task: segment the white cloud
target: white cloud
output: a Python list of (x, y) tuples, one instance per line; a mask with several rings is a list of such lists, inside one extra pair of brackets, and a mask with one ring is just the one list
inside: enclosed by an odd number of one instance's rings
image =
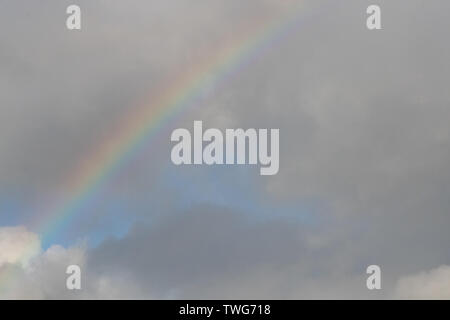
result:
[(429, 271), (402, 277), (398, 282), (396, 287), (395, 296), (396, 298), (405, 299), (450, 299), (450, 266), (447, 265), (443, 265)]
[[(87, 265), (87, 251), (84, 245), (77, 245), (67, 248), (58, 245), (54, 245), (42, 252), (38, 235), (29, 231), (23, 226), (0, 228), (0, 299), (119, 299), (147, 297), (138, 287), (135, 281), (130, 281), (126, 275), (117, 273), (89, 273)], [(74, 264), (80, 266), (82, 273), (82, 290), (67, 290), (66, 285), (67, 276), (66, 271), (68, 266)]]
[(27, 265), (31, 257), (37, 255), (40, 251), (40, 241), (38, 236), (23, 227), (0, 227), (0, 267), (5, 264), (19, 264), (23, 266)]
[(67, 249), (60, 246), (53, 246), (42, 252), (39, 236), (22, 226), (15, 227), (6, 227), (0, 228), (0, 289), (0, 298), (9, 299), (32, 299), (55, 298), (68, 298), (66, 291), (65, 282), (66, 276), (65, 271), (68, 265), (73, 264), (84, 266), (85, 262), (85, 251), (83, 247), (79, 246), (72, 247)]

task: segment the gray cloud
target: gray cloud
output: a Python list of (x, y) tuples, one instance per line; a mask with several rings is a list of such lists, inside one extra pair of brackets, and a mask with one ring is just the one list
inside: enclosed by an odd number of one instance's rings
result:
[[(269, 179), (251, 173), (244, 179), (221, 181), (225, 186), (247, 183), (258, 187), (258, 197), (277, 203), (299, 199), (316, 200), (322, 207), (313, 227), (273, 212), (273, 219), (262, 223), (235, 209), (233, 201), (220, 207), (201, 205), (189, 209), (176, 207), (183, 192), (161, 184), (160, 173), (170, 171), (173, 176), (192, 178), (192, 188), (209, 189), (211, 177), (206, 171), (168, 166), (169, 139), (160, 138), (104, 190), (103, 199), (123, 199), (129, 221), (140, 220), (122, 239), (109, 240), (86, 253), (90, 279), (105, 291), (91, 290), (90, 298), (125, 287), (123, 296), (166, 297), (355, 297), (395, 297), (398, 278), (449, 263), (448, 238), (449, 148), (449, 46), (446, 35), (450, 23), (446, 17), (450, 4), (446, 1), (378, 1), (382, 8), (383, 30), (370, 33), (365, 27), (365, 10), (370, 1), (347, 1), (334, 5), (332, 1), (245, 1), (178, 1), (174, 2), (154, 1), (83, 1), (83, 32), (70, 34), (64, 27), (64, 10), (69, 2), (41, 1), (37, 3), (10, 1), (0, 15), (0, 191), (32, 194), (38, 199), (53, 194), (69, 171), (104, 139), (113, 133), (116, 122), (142, 99), (157, 93), (162, 83), (236, 35), (252, 19), (277, 16), (302, 4), (303, 22), (283, 40), (261, 53), (227, 80), (196, 101), (194, 107), (180, 120), (170, 123), (167, 132), (176, 127), (191, 127), (193, 119), (202, 119), (207, 127), (280, 128), (281, 150), (280, 173)], [(89, 217), (72, 225), (73, 238), (101, 227), (111, 210), (98, 207)], [(383, 272), (383, 292), (374, 294), (364, 289), (366, 265), (379, 263)], [(51, 297), (54, 293), (42, 294), (39, 289), (34, 297)], [(16, 288), (30, 286), (27, 281)]]

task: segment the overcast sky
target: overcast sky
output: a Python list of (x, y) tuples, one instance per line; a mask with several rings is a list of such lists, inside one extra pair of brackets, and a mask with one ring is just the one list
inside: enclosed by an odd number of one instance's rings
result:
[[(450, 62), (449, 21), (450, 3), (446, 0), (349, 1), (319, 0), (227, 0), (126, 1), (112, 0), (42, 1), (0, 0), (0, 280), (0, 298), (355, 298), (450, 298), (450, 167)], [(151, 104), (162, 83), (175, 83), (181, 71), (211, 57), (214, 51), (256, 27), (263, 29), (273, 21), (281, 22), (295, 11), (297, 24), (267, 39), (224, 78), (198, 95), (183, 113), (169, 121), (97, 189), (92, 199), (47, 238), (30, 221), (40, 221), (40, 203), (71, 192), (64, 189), (66, 179), (103, 141), (114, 134), (118, 124), (144, 100)], [(174, 166), (170, 159), (170, 133), (177, 128), (192, 129), (194, 120), (202, 120), (205, 128), (280, 128), (280, 172), (275, 176), (259, 176), (259, 166)], [(82, 267), (83, 290), (74, 292), (65, 289), (66, 266), (76, 263)], [(77, 3), (82, 9), (82, 31), (68, 31), (65, 25), (67, 5)], [(366, 7), (376, 2), (382, 9), (382, 30), (369, 31), (366, 27)], [(366, 289), (366, 266), (378, 264), (382, 271), (382, 291)]]

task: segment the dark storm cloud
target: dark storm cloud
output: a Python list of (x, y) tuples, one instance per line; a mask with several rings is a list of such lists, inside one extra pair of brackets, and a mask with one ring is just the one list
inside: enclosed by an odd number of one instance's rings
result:
[[(209, 206), (198, 206), (184, 212), (178, 212), (163, 218), (151, 225), (139, 225), (132, 229), (129, 235), (121, 239), (110, 239), (89, 253), (89, 260), (86, 268), (90, 273), (112, 275), (124, 272), (132, 283), (138, 283), (140, 289), (148, 294), (154, 294), (164, 298), (174, 297), (178, 298), (245, 297), (283, 297), (319, 295), (320, 287), (330, 281), (329, 286), (338, 283), (333, 270), (343, 271), (339, 265), (339, 256), (331, 252), (340, 246), (324, 247), (313, 245), (312, 228), (297, 220), (275, 219), (264, 221), (256, 221), (247, 217), (240, 212), (234, 212), (224, 208)], [(348, 275), (349, 286), (356, 286), (359, 292), (363, 291), (364, 280), (358, 286), (351, 277), (362, 278), (362, 273), (357, 271)], [(351, 296), (354, 292), (344, 288), (341, 283), (336, 290), (343, 289), (342, 295)], [(310, 278), (318, 280), (317, 287), (314, 291)], [(309, 293), (300, 289), (303, 287), (313, 290)]]
[(297, 261), (302, 250), (300, 226), (296, 224), (290, 225), (289, 222), (273, 220), (265, 222), (250, 221), (240, 213), (230, 211), (223, 208), (205, 207), (196, 207), (187, 212), (175, 214), (161, 221), (149, 226), (137, 226), (130, 232), (130, 236), (120, 240), (110, 240), (105, 242), (91, 254), (91, 263), (97, 268), (104, 270), (125, 269), (148, 282), (149, 287), (160, 286), (166, 289), (171, 287), (182, 286), (189, 283), (212, 281), (217, 275), (239, 273), (245, 270), (250, 270), (259, 265), (276, 265)]

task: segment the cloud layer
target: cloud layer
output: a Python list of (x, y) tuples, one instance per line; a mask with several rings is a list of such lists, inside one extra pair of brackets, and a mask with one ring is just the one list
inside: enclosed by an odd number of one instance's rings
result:
[[(447, 40), (449, 1), (439, 0), (427, 3), (417, 0), (381, 1), (383, 30), (371, 32), (365, 28), (366, 8), (372, 1), (258, 1), (164, 1), (120, 0), (78, 1), (82, 9), (83, 31), (69, 33), (65, 28), (65, 9), (70, 1), (43, 0), (38, 2), (10, 1), (0, 13), (0, 227), (0, 265), (0, 273), (8, 275), (7, 290), (1, 290), (0, 297), (15, 298), (442, 298), (448, 297), (449, 233), (450, 149), (449, 106), (450, 46)], [(120, 170), (97, 190), (91, 201), (56, 231), (50, 243), (40, 243), (40, 232), (27, 222), (39, 220), (39, 204), (64, 194), (68, 176), (99, 144), (114, 135), (122, 118), (146, 100), (150, 105), (164, 83), (174, 83), (181, 72), (209, 57), (214, 48), (225, 46), (250, 28), (255, 21), (273, 21), (301, 7), (298, 26), (253, 55), (222, 82), (205, 90), (182, 115), (171, 121)], [(271, 178), (259, 176), (256, 167), (174, 167), (170, 161), (170, 132), (177, 127), (191, 128), (194, 120), (202, 120), (205, 127), (230, 128), (280, 128), (280, 172)], [(83, 267), (83, 291), (71, 293), (65, 289), (66, 267), (73, 262)], [(383, 290), (375, 292), (365, 289), (366, 267), (371, 264), (381, 265)]]

